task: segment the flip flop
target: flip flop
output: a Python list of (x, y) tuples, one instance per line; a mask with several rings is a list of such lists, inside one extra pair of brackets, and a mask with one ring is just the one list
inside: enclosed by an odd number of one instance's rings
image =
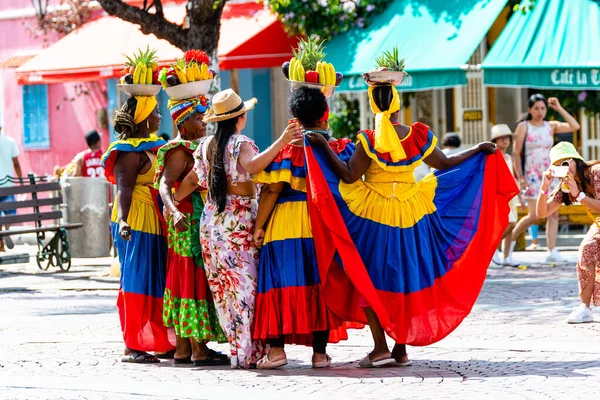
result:
[(188, 356), (183, 358), (177, 358), (173, 357), (174, 361), (174, 364), (192, 364), (191, 355)]
[(121, 362), (128, 363), (148, 364), (151, 363), (160, 363), (160, 360), (156, 356), (143, 352), (134, 351), (127, 355), (122, 356)]
[(4, 236), (4, 242), (5, 244), (8, 249), (12, 249), (14, 248), (14, 244), (10, 236)]
[(171, 350), (164, 353), (156, 353), (154, 354), (157, 358), (162, 359), (174, 359), (175, 350)]
[(272, 361), (268, 358), (268, 354), (264, 356), (257, 362), (257, 369), (275, 369), (287, 365), (287, 358), (281, 359), (276, 361)]
[(396, 365), (401, 367), (405, 367), (409, 366), (413, 364), (413, 361), (411, 360), (409, 360), (405, 362), (397, 362), (396, 360)]
[(211, 349), (209, 349), (208, 355), (207, 357), (212, 359), (225, 360), (229, 361), (231, 359), (227, 355), (220, 352), (217, 352)]
[(194, 365), (199, 367), (204, 366), (229, 366), (231, 363), (229, 359), (219, 359), (207, 358), (205, 359), (201, 359), (192, 361)]
[(331, 364), (331, 358), (330, 356), (326, 354), (326, 359), (325, 361), (313, 362), (312, 364), (312, 368), (326, 368), (330, 366)]
[(375, 361), (371, 361), (368, 354), (364, 358), (360, 360), (358, 367), (361, 368), (375, 368), (394, 363), (396, 363), (395, 359), (390, 357), (385, 359)]

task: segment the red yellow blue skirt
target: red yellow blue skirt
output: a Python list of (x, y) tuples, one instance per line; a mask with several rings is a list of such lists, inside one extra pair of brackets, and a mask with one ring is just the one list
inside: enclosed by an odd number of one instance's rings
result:
[(349, 185), (342, 183), (332, 170), (322, 149), (307, 148), (309, 210), (320, 268), (328, 307), (345, 320), (366, 323), (363, 307), (371, 307), (378, 316), (385, 330), (396, 342), (414, 345), (427, 345), (441, 340), (453, 331), (470, 312), (482, 287), (490, 261), (507, 225), (508, 204), (517, 189), (501, 155), (476, 155), (456, 167), (429, 175), (425, 181), (408, 190), (401, 190), (387, 197), (379, 184), (362, 181)]
[[(261, 250), (258, 272), (258, 291), (253, 332), (253, 339), (267, 339), (285, 335), (287, 343), (310, 345), (312, 341), (312, 332), (330, 330), (329, 342), (335, 343), (348, 338), (345, 322), (327, 308), (322, 291), (322, 284), (315, 252), (315, 246), (308, 212), (307, 197), (305, 191), (306, 170), (304, 166), (304, 149), (300, 146), (287, 146), (267, 169), (256, 177), (257, 182), (266, 183), (285, 182), (285, 188), (280, 194), (265, 230), (264, 244)], [(341, 140), (331, 145), (342, 159), (349, 159), (355, 147), (348, 141)]]

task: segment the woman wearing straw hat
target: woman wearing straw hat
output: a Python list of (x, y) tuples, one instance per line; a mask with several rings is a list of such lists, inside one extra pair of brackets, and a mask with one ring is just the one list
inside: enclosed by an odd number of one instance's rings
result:
[(196, 160), (194, 169), (186, 178), (175, 194), (176, 201), (186, 196), (199, 185), (208, 188), (208, 198), (201, 218), (200, 237), (203, 253), (205, 269), (221, 325), (230, 343), (232, 368), (248, 368), (264, 355), (257, 345), (253, 346), (251, 332), (257, 287), (258, 248), (253, 244), (253, 232), (257, 209), (257, 186), (253, 182), (253, 175), (267, 167), (283, 147), (293, 140), (301, 137), (301, 132), (297, 124), (290, 124), (272, 146), (260, 153), (252, 140), (241, 133), (245, 126), (248, 111), (254, 108), (257, 101), (253, 99), (244, 102), (233, 90), (227, 89), (216, 94), (213, 98), (213, 111), (204, 118), (205, 122), (217, 122), (217, 130), (214, 136), (201, 138), (194, 156)]
[[(566, 322), (574, 324), (592, 322), (593, 316), (589, 304), (600, 306), (600, 218), (594, 218), (592, 213), (600, 214), (600, 161), (585, 162), (570, 142), (560, 142), (550, 150), (550, 168), (544, 173), (540, 192), (538, 196), (536, 207), (538, 216), (543, 218), (557, 211), (561, 204), (570, 205), (577, 202), (583, 206), (590, 217), (592, 224), (580, 246), (578, 255), (577, 272), (579, 284), (581, 304), (572, 311)], [(559, 179), (563, 182), (550, 195), (548, 192), (551, 184), (554, 179)]]
[(162, 323), (163, 297), (165, 286), (165, 266), (167, 251), (156, 208), (157, 192), (151, 190), (154, 176), (156, 150), (166, 143), (154, 134), (158, 129), (161, 119), (155, 96), (135, 96), (128, 99), (116, 114), (114, 126), (119, 135), (118, 140), (112, 143), (102, 159), (108, 181), (117, 185), (117, 194), (113, 208), (111, 228), (121, 267), (120, 288), (117, 303), (125, 345), (123, 362), (142, 363), (155, 363), (160, 361), (148, 351), (163, 353), (173, 349), (175, 340)]
[(206, 196), (206, 189), (198, 190), (192, 193), (176, 205), (172, 198), (172, 188), (177, 187), (194, 166), (193, 154), (198, 145), (198, 139), (206, 135), (206, 123), (202, 121), (210, 105), (209, 100), (202, 95), (182, 100), (169, 100), (168, 107), (172, 118), (178, 129), (178, 136), (169, 142), (158, 151), (155, 184), (163, 200), (168, 228), (168, 241), (167, 276), (165, 289), (163, 321), (165, 326), (175, 328), (177, 345), (174, 357), (175, 363), (193, 364), (197, 366), (216, 365), (229, 365), (229, 358), (208, 348), (206, 342), (212, 341), (225, 342), (226, 338), (220, 326), (215, 308), (204, 270), (199, 235), (199, 222)]
[[(501, 260), (499, 250), (497, 250), (492, 260), (496, 265), (503, 265), (514, 266), (510, 256), (511, 250), (512, 236), (511, 234), (518, 220), (517, 206), (519, 199), (522, 205), (525, 203), (520, 194), (512, 199), (509, 204), (510, 208), (509, 219), (509, 224), (503, 236), (503, 252), (504, 258)], [(495, 143), (502, 154), (512, 175), (516, 178), (514, 171), (514, 160), (512, 156), (506, 153), (507, 149), (511, 146), (514, 135), (507, 124), (500, 124), (492, 127), (491, 134), (491, 142)]]

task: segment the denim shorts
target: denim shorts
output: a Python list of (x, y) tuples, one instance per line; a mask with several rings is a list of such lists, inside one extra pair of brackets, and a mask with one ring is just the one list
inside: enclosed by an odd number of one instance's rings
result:
[[(6, 196), (0, 196), (0, 203), (17, 201), (16, 200), (14, 195), (10, 195)], [(11, 209), (7, 210), (0, 210), (0, 216), (5, 216), (16, 215), (16, 209)]]

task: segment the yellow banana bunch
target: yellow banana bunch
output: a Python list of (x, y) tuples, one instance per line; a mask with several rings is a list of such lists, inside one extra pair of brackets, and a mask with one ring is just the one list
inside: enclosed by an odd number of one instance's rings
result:
[(193, 62), (190, 66), (191, 70), (192, 68), (194, 79), (194, 81), (202, 80), (202, 74), (200, 68), (197, 63)]
[(327, 79), (328, 76), (326, 72), (326, 63), (322, 61), (317, 62), (317, 72), (319, 76), (319, 84), (327, 85), (328, 80)]
[(290, 61), (289, 69), (288, 73), (288, 77), (290, 81), (295, 81), (295, 69), (296, 63), (299, 61), (294, 57), (292, 57)]
[[(141, 62), (136, 65), (135, 70), (133, 76), (133, 84), (139, 84), (140, 82), (140, 76), (143, 65)], [(145, 78), (145, 75), (144, 76)]]
[(300, 82), (304, 82), (305, 80), (305, 71), (303, 66), (301, 62), (299, 61), (298, 61), (295, 66), (295, 80)]
[(153, 80), (153, 72), (151, 67), (147, 65), (146, 70), (146, 75), (145, 82), (142, 83), (148, 84), (152, 84)]
[(200, 75), (202, 80), (206, 80), (211, 79), (210, 73), (207, 64), (203, 63), (202, 64), (200, 68)]
[(187, 82), (193, 82), (196, 80), (194, 74), (192, 66), (189, 65), (184, 67), (184, 72), (186, 76)]
[(186, 74), (183, 69), (179, 65), (175, 65), (174, 68), (178, 78), (182, 84), (187, 83), (188, 83), (188, 81), (186, 75)]

